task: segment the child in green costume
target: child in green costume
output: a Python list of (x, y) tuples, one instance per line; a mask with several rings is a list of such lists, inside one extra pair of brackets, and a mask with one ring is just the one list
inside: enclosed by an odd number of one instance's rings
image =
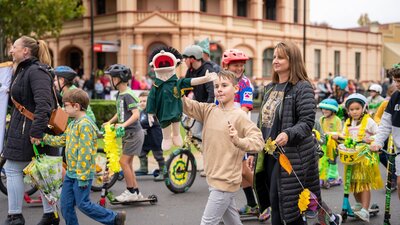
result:
[(156, 76), (148, 97), (146, 108), (149, 117), (149, 124), (151, 127), (154, 121), (152, 116), (156, 115), (162, 128), (163, 138), (161, 146), (163, 150), (167, 150), (171, 148), (173, 144), (177, 146), (182, 146), (183, 142), (180, 133), (180, 124), (183, 108), (182, 110), (181, 90), (189, 87), (206, 83), (215, 80), (218, 74), (214, 73), (210, 73), (207, 71), (204, 77), (178, 79), (176, 72), (176, 67), (179, 66), (183, 56), (175, 49), (171, 47), (162, 47), (153, 51), (150, 57), (150, 61), (149, 65), (153, 67)]
[(325, 136), (325, 141), (322, 147), (324, 152), (324, 156), (320, 160), (320, 183), (322, 187), (327, 188), (331, 188), (329, 187), (339, 185), (343, 182), (339, 176), (338, 169), (336, 161), (337, 155), (337, 141), (333, 140), (331, 135), (340, 133), (342, 129), (342, 123), (340, 119), (336, 114), (338, 111), (338, 102), (334, 99), (325, 99), (318, 105), (322, 110), (323, 115), (319, 121)]

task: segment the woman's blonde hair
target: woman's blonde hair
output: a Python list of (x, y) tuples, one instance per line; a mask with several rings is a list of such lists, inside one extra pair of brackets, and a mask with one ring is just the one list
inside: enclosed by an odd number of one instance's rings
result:
[[(302, 80), (310, 81), (306, 72), (302, 57), (300, 50), (293, 42), (288, 41), (284, 41), (277, 44), (274, 49), (276, 49), (279, 55), (283, 55), (289, 62), (289, 77), (288, 81), (294, 85), (295, 84), (299, 81)], [(275, 84), (279, 82), (279, 78), (278, 73), (274, 71), (273, 74), (272, 80)]]
[(29, 49), (30, 49), (31, 55), (32, 56), (37, 57), (40, 62), (44, 64), (51, 65), (51, 56), (46, 42), (42, 40), (37, 40), (31, 37), (25, 36), (20, 37), (20, 38), (22, 41), (23, 45)]

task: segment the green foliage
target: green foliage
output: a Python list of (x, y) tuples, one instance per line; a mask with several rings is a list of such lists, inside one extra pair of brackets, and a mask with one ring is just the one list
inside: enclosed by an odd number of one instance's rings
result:
[(4, 0), (0, 0), (0, 38), (2, 46), (9, 41), (13, 41), (23, 35), (34, 36), (32, 37), (40, 38), (46, 35), (55, 37), (58, 36), (61, 31), (62, 27), (64, 21), (73, 19), (83, 15), (84, 9), (80, 0)]
[(113, 100), (96, 100), (92, 99), (90, 103), (91, 108), (94, 113), (96, 118), (96, 122), (99, 128), (105, 122), (109, 121), (115, 114), (116, 112), (116, 102)]

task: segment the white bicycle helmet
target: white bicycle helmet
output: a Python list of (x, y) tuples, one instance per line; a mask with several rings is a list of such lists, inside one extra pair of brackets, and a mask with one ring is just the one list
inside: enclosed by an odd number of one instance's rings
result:
[(380, 94), (382, 93), (382, 86), (378, 84), (373, 84), (369, 87), (368, 91), (374, 91)]

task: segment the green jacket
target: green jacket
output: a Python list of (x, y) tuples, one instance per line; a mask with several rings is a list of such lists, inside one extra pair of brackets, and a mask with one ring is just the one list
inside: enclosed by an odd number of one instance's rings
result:
[(183, 112), (181, 97), (181, 89), (191, 87), (191, 78), (187, 78), (179, 79), (175, 74), (171, 78), (166, 81), (161, 80), (157, 78), (155, 80), (149, 94), (146, 107), (146, 111), (150, 114), (155, 114), (159, 121), (162, 128), (169, 126), (173, 122), (179, 122)]

